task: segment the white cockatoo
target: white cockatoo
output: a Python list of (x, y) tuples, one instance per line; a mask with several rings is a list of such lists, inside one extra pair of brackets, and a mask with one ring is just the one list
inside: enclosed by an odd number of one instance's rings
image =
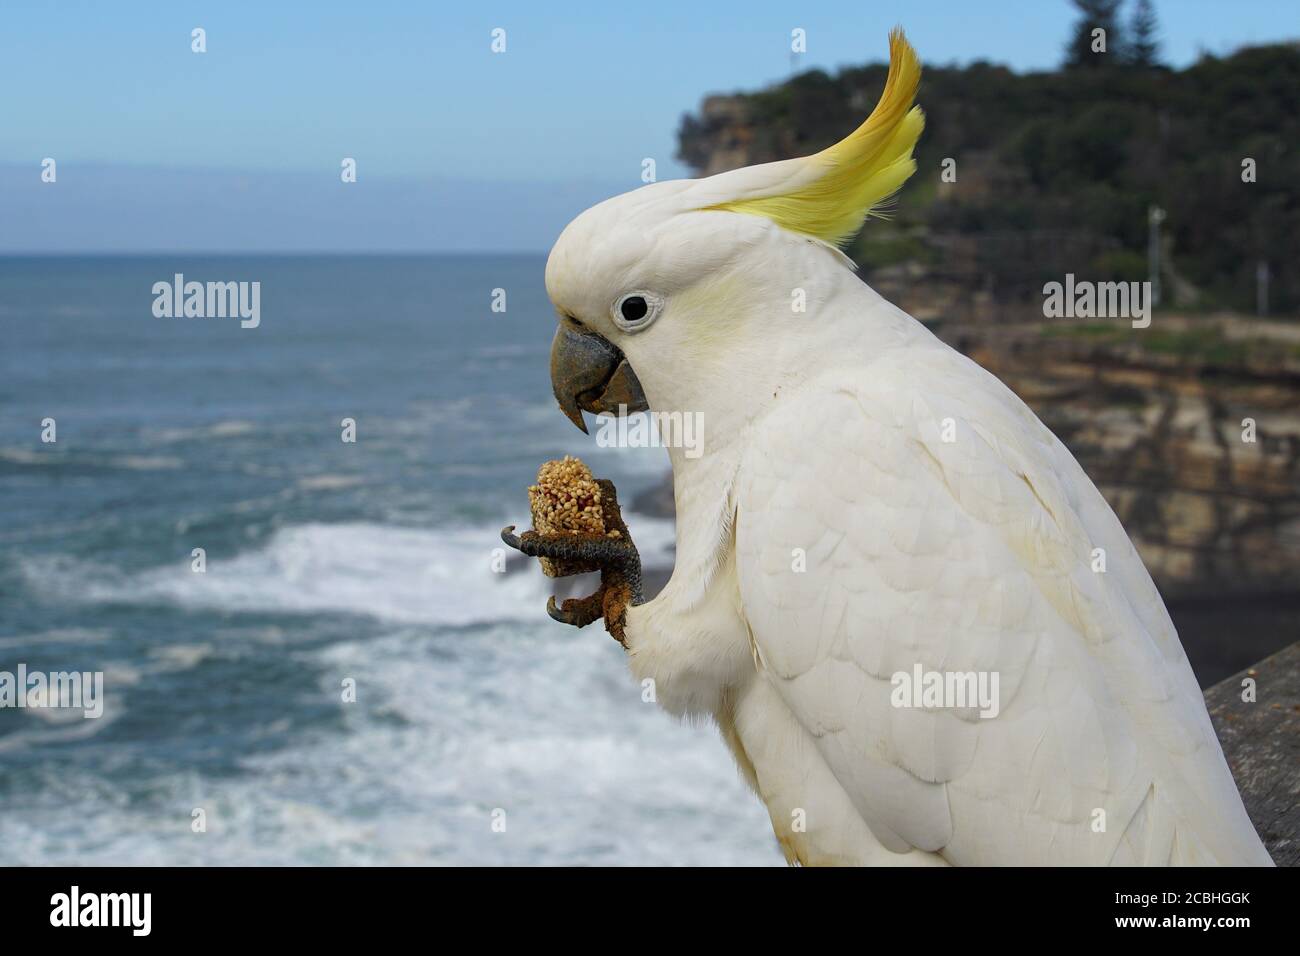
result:
[(552, 378), (561, 408), (585, 430), (580, 409), (699, 416), (702, 444), (670, 449), (677, 513), (675, 570), (659, 596), (639, 604), (639, 562), (629, 541), (549, 541), (533, 532), (506, 540), (533, 555), (580, 555), (609, 569), (611, 586), (551, 614), (579, 625), (601, 616), (623, 644), (634, 676), (653, 680), (658, 702), (675, 715), (711, 716), (749, 784), (766, 806), (786, 859), (803, 864), (1271, 864), (1235, 787), (1183, 648), (1153, 582), (1113, 512), (1068, 450), (1005, 385), (866, 286), (838, 248), (916, 169), (911, 153), (924, 124), (914, 100), (921, 66), (900, 31), (893, 32), (887, 84), (871, 117), (841, 142), (813, 156), (749, 167), (703, 179), (655, 183), (596, 205), (568, 225), (549, 256), (545, 284), (560, 317), (552, 355)]

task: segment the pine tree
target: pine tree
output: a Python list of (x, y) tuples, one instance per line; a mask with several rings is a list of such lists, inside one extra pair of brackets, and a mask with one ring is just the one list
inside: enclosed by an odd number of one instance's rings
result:
[(1127, 51), (1129, 61), (1134, 65), (1146, 68), (1158, 65), (1158, 53), (1159, 43), (1157, 37), (1158, 28), (1155, 10), (1151, 0), (1137, 0), (1128, 30), (1130, 34)]
[[(1120, 39), (1118, 25), (1118, 11), (1120, 0), (1072, 0), (1081, 15), (1077, 22), (1066, 50), (1065, 67), (1070, 68), (1103, 68), (1118, 64)], [(1093, 31), (1098, 28), (1105, 30), (1105, 53), (1093, 51), (1094, 42)]]

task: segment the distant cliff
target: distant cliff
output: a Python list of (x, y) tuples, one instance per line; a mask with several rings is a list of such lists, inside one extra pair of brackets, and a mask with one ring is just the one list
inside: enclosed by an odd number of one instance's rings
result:
[[(1264, 262), (1270, 270), (1269, 304), (1272, 315), (1300, 314), (1300, 47), (1283, 45), (1247, 49), (1225, 59), (1206, 57), (1183, 71), (1137, 68), (1026, 74), (981, 62), (962, 69), (926, 66), (918, 98), (928, 119), (917, 153), (918, 171), (899, 197), (892, 222), (872, 222), (849, 251), (874, 285), (881, 270), (904, 287), (901, 305), (916, 313), (960, 310), (965, 319), (1036, 302), (1043, 284), (1071, 272), (1097, 281), (1147, 278), (1148, 207), (1163, 207), (1167, 303), (1181, 308), (1255, 310), (1257, 269)], [(811, 153), (840, 139), (867, 116), (884, 85), (885, 65), (870, 65), (829, 74), (813, 70), (759, 92), (706, 98), (699, 112), (682, 118), (678, 156), (701, 174)], [(1251, 160), (1254, 182), (1243, 182), (1245, 160)], [(940, 176), (947, 158), (955, 182)]]

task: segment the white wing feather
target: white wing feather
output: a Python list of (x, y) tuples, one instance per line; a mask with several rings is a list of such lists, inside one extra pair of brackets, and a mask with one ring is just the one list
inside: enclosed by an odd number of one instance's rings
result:
[[(812, 733), (828, 765), (878, 839), (891, 850), (924, 849), (965, 865), (1045, 863), (1268, 863), (1222, 756), (1198, 687), (1163, 603), (1118, 520), (1063, 444), (1000, 381), (934, 339), (879, 355), (853, 371), (834, 371), (778, 401), (776, 410), (755, 424), (736, 486), (736, 556), (742, 604), (762, 668), (800, 722)], [(1000, 714), (983, 719), (974, 711), (891, 707), (891, 676), (919, 662), (926, 671), (996, 671), (1000, 681)], [(1092, 571), (1093, 549), (1106, 550), (1106, 572)], [(806, 572), (792, 571), (794, 548), (806, 552)], [(944, 419), (950, 419), (954, 442), (943, 441)]]

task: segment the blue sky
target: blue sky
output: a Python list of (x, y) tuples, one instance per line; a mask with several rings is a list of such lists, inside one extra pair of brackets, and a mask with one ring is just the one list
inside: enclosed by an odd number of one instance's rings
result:
[[(457, 220), (419, 229), (394, 221), (389, 241), (392, 248), (545, 248), (547, 236), (590, 200), (638, 185), (642, 158), (655, 157), (660, 179), (689, 174), (674, 158), (678, 119), (707, 93), (757, 88), (790, 74), (789, 31), (801, 26), (809, 41), (801, 67), (833, 68), (884, 57), (888, 28), (900, 22), (927, 63), (993, 60), (1027, 71), (1055, 66), (1074, 15), (1067, 0), (852, 2), (716, 2), (600, 3), (310, 2), (6, 2), (0, 10), (0, 75), (9, 94), (0, 131), (0, 251), (95, 248), (104, 242), (163, 249), (149, 234), (113, 234), (114, 194), (156, 203), (164, 220), (175, 198), (197, 194), (216, 227), (252, 201), (249, 180), (275, 173), (280, 195), (317, 182), (335, 188), (342, 156), (356, 157), (360, 189), (386, 181), (400, 205), (401, 182), (421, 181), (430, 214), (458, 195)], [(1294, 0), (1157, 0), (1166, 60), (1183, 66), (1203, 50), (1225, 54), (1240, 45), (1300, 35)], [(284, 231), (272, 220), (249, 232), (215, 230), (226, 245), (301, 245), (311, 237)], [(59, 199), (28, 189), (46, 155), (59, 162)], [(38, 242), (2, 211), (7, 192), (20, 212), (48, 213)], [(475, 203), (463, 200), (479, 194), (502, 227), (482, 236)], [(207, 53), (190, 52), (190, 31), (198, 25), (207, 30)], [(506, 29), (506, 53), (490, 52), (492, 28)], [(78, 181), (99, 203), (72, 202)], [(383, 242), (382, 212), (375, 211), (377, 234), (364, 242)], [(285, 216), (319, 201), (303, 195)], [(181, 242), (203, 248), (202, 229)]]

